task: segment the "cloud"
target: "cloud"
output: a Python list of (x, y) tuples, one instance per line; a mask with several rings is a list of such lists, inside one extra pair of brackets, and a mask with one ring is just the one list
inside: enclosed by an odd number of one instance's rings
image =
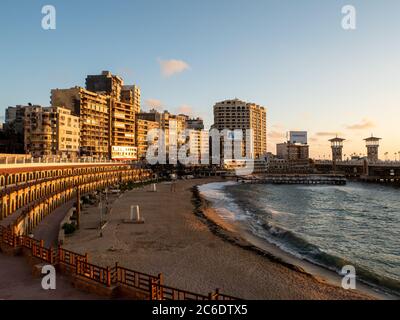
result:
[(273, 140), (284, 139), (286, 139), (286, 133), (284, 132), (274, 131), (272, 131), (268, 133), (268, 137)]
[(155, 109), (161, 111), (163, 107), (163, 103), (161, 101), (157, 99), (149, 98), (150, 99), (146, 99), (144, 103), (145, 106), (151, 109)]
[(178, 107), (177, 112), (178, 114), (182, 114), (190, 116), (193, 116), (193, 108), (189, 105), (185, 104)]
[(169, 59), (171, 60), (164, 60), (158, 59), (158, 61), (160, 65), (161, 70), (161, 74), (165, 77), (170, 77), (175, 74), (180, 73), (186, 70), (190, 69), (190, 67), (185, 61), (181, 60)]
[(360, 123), (347, 126), (346, 127), (347, 129), (352, 130), (360, 130), (367, 129), (375, 127), (375, 124), (371, 121), (367, 119), (364, 118)]
[(337, 135), (341, 135), (341, 133), (339, 132), (318, 132), (314, 135), (321, 137), (335, 137)]

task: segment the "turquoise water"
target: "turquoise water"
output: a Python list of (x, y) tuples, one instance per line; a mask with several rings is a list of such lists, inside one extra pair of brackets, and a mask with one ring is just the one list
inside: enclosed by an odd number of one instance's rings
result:
[(357, 279), (390, 291), (400, 294), (400, 190), (387, 186), (351, 182), (344, 186), (265, 185), (259, 184), (240, 184), (229, 182), (208, 184), (200, 187), (200, 192), (213, 203), (218, 212), (223, 218), (237, 221), (246, 225), (257, 237), (274, 244), (298, 257), (339, 272), (344, 265), (353, 265), (356, 269)]

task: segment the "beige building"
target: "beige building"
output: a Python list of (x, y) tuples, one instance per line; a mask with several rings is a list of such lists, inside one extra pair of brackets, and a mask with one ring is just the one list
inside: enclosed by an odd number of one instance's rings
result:
[(135, 113), (140, 113), (141, 107), (141, 92), (139, 87), (135, 85), (124, 85), (122, 88), (121, 94), (121, 98), (120, 100), (125, 103), (127, 103), (133, 105), (133, 106)]
[(137, 119), (136, 122), (136, 139), (137, 153), (138, 159), (142, 160), (146, 158), (147, 151), (148, 147), (147, 137), (150, 130), (159, 128), (159, 123), (154, 121), (145, 120), (141, 119)]
[[(248, 103), (235, 98), (234, 100), (227, 100), (214, 104), (214, 123), (213, 127), (221, 131), (225, 129), (232, 130), (240, 129), (243, 130), (243, 140), (245, 140), (245, 129), (253, 129), (252, 144), (252, 149), (248, 154), (252, 158), (258, 158), (266, 153), (267, 140), (266, 135), (266, 111), (264, 107), (253, 103)], [(245, 141), (243, 141), (242, 148), (242, 154), (245, 155), (246, 153)]]
[(153, 109), (148, 112), (144, 113), (140, 113), (136, 116), (139, 119), (156, 122), (158, 123), (160, 129), (164, 130), (164, 139), (166, 148), (166, 152), (169, 159), (169, 151), (175, 147), (177, 151), (186, 141), (185, 133), (186, 127), (186, 120), (189, 118), (185, 115), (176, 115), (170, 114), (167, 110), (161, 113)]
[(80, 128), (81, 136), (80, 147), (81, 155), (86, 156), (92, 156), (98, 158), (109, 157), (110, 123), (110, 118), (109, 97), (105, 95), (100, 94), (89, 91), (80, 87), (75, 87), (68, 89), (55, 89), (51, 90), (51, 104), (54, 106), (61, 105), (72, 111), (73, 114), (80, 117)]
[(110, 120), (111, 120), (110, 139), (109, 144), (111, 148), (110, 154), (112, 159), (137, 160), (137, 153), (135, 133), (136, 130), (135, 125), (135, 111), (132, 104), (124, 103), (113, 98), (109, 98), (109, 110), (111, 111)]
[(287, 160), (293, 161), (296, 160), (305, 160), (309, 159), (309, 145), (305, 144), (296, 143), (284, 142), (285, 143), (280, 143), (276, 145), (277, 158)]
[(110, 96), (117, 100), (121, 100), (121, 96), (122, 88), (124, 83), (122, 78), (118, 76), (112, 74), (108, 71), (102, 71), (101, 75), (88, 75), (86, 79), (86, 89), (93, 92)]
[(79, 155), (80, 138), (79, 117), (72, 115), (71, 110), (60, 107), (49, 107), (29, 106), (25, 108), (24, 135), (24, 143), (26, 152), (35, 157), (50, 156), (57, 156), (63, 158), (75, 158)]

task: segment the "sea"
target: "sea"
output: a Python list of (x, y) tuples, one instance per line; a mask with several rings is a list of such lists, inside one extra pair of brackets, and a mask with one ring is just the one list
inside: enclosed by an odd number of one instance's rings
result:
[(400, 296), (400, 189), (391, 186), (356, 182), (349, 182), (345, 185), (294, 185), (248, 184), (229, 181), (211, 183), (199, 186), (199, 191), (202, 196), (211, 202), (212, 206), (220, 217), (226, 221), (242, 225), (260, 240), (275, 245), (286, 252), (299, 258), (340, 273), (345, 265), (355, 266), (357, 280), (384, 291)]

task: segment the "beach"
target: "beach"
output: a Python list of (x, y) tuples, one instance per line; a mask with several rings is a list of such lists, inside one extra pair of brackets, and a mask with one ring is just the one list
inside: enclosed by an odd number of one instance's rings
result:
[[(218, 288), (226, 294), (245, 299), (373, 299), (370, 295), (354, 290), (345, 290), (314, 276), (279, 257), (273, 252), (257, 250), (245, 239), (239, 236), (234, 226), (225, 224), (207, 203), (198, 196), (193, 188), (198, 185), (220, 180), (220, 178), (180, 180), (175, 185), (176, 191), (172, 191), (169, 183), (158, 183), (156, 192), (152, 192), (150, 185), (123, 193), (121, 197), (111, 196), (112, 211), (104, 217), (108, 222), (101, 235), (96, 228), (100, 218), (98, 206), (85, 206), (82, 211), (81, 220), (81, 228), (72, 235), (66, 238), (65, 248), (82, 253), (88, 253), (91, 261), (104, 266), (112, 266), (117, 262), (124, 267), (151, 274), (163, 273), (166, 285), (202, 294), (206, 294)], [(131, 205), (139, 205), (141, 215), (146, 221), (142, 224), (123, 223), (129, 217)]]

